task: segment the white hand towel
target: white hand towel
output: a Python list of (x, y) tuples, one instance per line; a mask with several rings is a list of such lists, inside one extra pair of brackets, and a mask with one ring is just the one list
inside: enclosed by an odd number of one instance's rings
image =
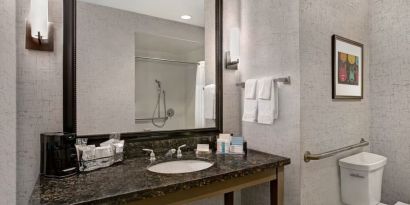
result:
[(204, 115), (205, 119), (215, 119), (215, 84), (211, 84), (204, 87)]
[(257, 103), (256, 94), (257, 80), (255, 79), (249, 79), (245, 81), (244, 101), (244, 103), (242, 121), (251, 122), (256, 122), (257, 116)]
[(276, 82), (274, 82), (270, 85), (274, 87), (271, 90), (271, 98), (267, 100), (258, 98), (257, 101), (258, 113), (257, 122), (263, 124), (273, 124), (274, 120), (279, 118), (278, 117), (279, 112), (278, 97), (278, 86)]
[(244, 95), (245, 99), (255, 99), (256, 92), (257, 80), (255, 79), (249, 79), (245, 81), (245, 88)]
[(244, 99), (244, 105), (243, 112), (242, 121), (251, 122), (256, 122), (257, 113), (258, 109), (257, 104), (257, 100), (255, 99)]
[(271, 97), (271, 92), (273, 81), (273, 77), (267, 77), (259, 79), (257, 83), (258, 87), (258, 99), (260, 99), (269, 100)]

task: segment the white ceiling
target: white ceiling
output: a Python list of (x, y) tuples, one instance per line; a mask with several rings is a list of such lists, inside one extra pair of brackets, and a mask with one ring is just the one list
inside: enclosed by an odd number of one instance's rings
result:
[[(189, 24), (204, 27), (204, 0), (79, 0), (81, 1), (114, 8), (133, 12), (147, 15), (170, 20), (175, 21), (181, 22)], [(189, 20), (182, 20), (180, 17), (183, 15), (189, 15), (193, 17)]]

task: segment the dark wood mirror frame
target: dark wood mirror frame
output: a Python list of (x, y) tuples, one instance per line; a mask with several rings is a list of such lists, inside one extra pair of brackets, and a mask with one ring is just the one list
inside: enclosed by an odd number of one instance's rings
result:
[[(76, 6), (76, 0), (64, 0), (63, 16), (64, 16), (63, 59), (63, 126), (64, 132), (76, 133), (77, 129), (76, 88)], [(206, 135), (221, 133), (223, 128), (223, 76), (223, 0), (215, 0), (215, 9), (216, 41), (216, 92), (216, 127), (210, 128), (188, 129), (165, 131), (144, 132), (126, 133), (121, 133), (121, 138), (138, 138), (145, 139), (153, 137), (159, 137), (163, 138), (179, 136), (192, 136), (201, 134)], [(109, 134), (80, 136), (79, 137), (95, 138), (96, 139), (108, 138)]]

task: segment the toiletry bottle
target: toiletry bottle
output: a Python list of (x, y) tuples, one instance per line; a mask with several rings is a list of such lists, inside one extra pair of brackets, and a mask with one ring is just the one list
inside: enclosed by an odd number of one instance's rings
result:
[(224, 141), (224, 153), (229, 153), (230, 151), (230, 141), (231, 140), (227, 139), (225, 140)]
[(247, 150), (248, 152), (247, 147), (247, 141), (245, 140), (243, 144), (243, 150), (246, 157), (247, 155)]
[(217, 139), (217, 153), (222, 153), (223, 149), (222, 151), (222, 144), (223, 140), (221, 139)]

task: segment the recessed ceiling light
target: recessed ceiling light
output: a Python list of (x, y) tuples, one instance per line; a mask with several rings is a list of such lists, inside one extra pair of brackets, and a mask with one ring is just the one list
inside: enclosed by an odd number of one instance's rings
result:
[(184, 20), (188, 20), (192, 18), (190, 15), (182, 15), (180, 18)]

